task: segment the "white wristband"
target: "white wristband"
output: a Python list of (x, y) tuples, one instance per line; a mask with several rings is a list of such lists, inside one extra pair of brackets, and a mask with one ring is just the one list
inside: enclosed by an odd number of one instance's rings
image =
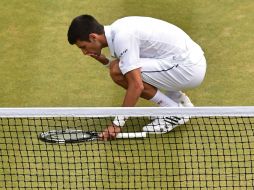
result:
[(125, 116), (116, 116), (114, 120), (113, 119), (113, 124), (119, 127), (123, 127), (125, 125), (125, 121), (129, 118)]
[(113, 60), (111, 58), (107, 57), (107, 59), (110, 61), (106, 64), (102, 64), (106, 67), (109, 68), (110, 65)]

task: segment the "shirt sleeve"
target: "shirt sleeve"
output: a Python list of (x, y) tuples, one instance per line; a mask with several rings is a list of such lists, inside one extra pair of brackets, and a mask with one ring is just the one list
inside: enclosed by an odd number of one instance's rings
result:
[(117, 34), (114, 40), (114, 46), (116, 55), (119, 59), (120, 60), (119, 65), (121, 71), (123, 75), (130, 71), (141, 67), (139, 63), (140, 53), (139, 42), (136, 36), (132, 34), (124, 33), (120, 33), (122, 34)]

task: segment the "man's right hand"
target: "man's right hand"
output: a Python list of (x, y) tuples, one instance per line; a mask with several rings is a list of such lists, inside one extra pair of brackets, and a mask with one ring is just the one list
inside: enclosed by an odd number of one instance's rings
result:
[(121, 132), (121, 127), (115, 126), (117, 125), (111, 124), (113, 125), (109, 126), (99, 135), (100, 139), (105, 141), (110, 140), (114, 140), (116, 138), (117, 134)]
[(109, 59), (107, 58), (106, 57), (106, 56), (102, 54), (98, 55), (94, 54), (89, 54), (89, 56), (90, 56), (98, 61), (104, 65), (107, 65), (109, 63)]

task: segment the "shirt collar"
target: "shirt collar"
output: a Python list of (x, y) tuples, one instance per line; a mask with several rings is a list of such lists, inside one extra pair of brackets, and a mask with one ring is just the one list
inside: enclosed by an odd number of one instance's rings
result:
[(115, 57), (115, 53), (113, 44), (114, 38), (114, 36), (112, 32), (111, 26), (104, 26), (104, 29), (106, 38), (108, 45), (111, 55), (111, 56)]

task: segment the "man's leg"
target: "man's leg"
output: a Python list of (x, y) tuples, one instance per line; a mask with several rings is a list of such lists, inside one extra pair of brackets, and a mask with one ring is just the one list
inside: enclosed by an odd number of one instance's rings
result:
[[(113, 81), (118, 85), (126, 89), (128, 88), (128, 84), (124, 76), (121, 72), (119, 66), (119, 61), (117, 60), (115, 60), (111, 62), (110, 67), (110, 75)], [(141, 97), (148, 100), (150, 99), (156, 94), (157, 88), (154, 87), (146, 83), (144, 83), (144, 89), (141, 95)]]
[(174, 101), (180, 104), (182, 105), (180, 106), (187, 107), (194, 107), (194, 106), (188, 96), (184, 93), (180, 91), (167, 91), (166, 90), (165, 95)]
[[(180, 119), (176, 117), (155, 117), (151, 118), (153, 121), (147, 125), (143, 127), (143, 131), (147, 132), (156, 133), (163, 133), (171, 131), (172, 129), (180, 124), (184, 123), (180, 117)], [(145, 82), (143, 82), (144, 86), (144, 89), (141, 95), (141, 97), (148, 100), (158, 104), (159, 106), (164, 107), (177, 107), (180, 105), (174, 101), (161, 92), (155, 87)], [(125, 89), (127, 89), (128, 85), (126, 80), (124, 76), (122, 74), (119, 67), (118, 61), (115, 61), (111, 63), (110, 68), (110, 74), (113, 81), (117, 84)]]
[[(153, 102), (159, 105), (160, 106), (164, 106), (164, 107), (168, 106), (173, 107), (177, 107), (178, 105), (178, 104), (162, 93), (155, 87), (143, 81), (144, 89), (141, 95), (141, 97), (145, 99)], [(129, 88), (126, 80), (124, 76), (121, 72), (119, 66), (119, 62), (120, 61), (116, 60), (112, 62), (110, 66), (110, 75), (113, 81), (117, 84), (125, 89)]]
[[(142, 71), (142, 77), (144, 81), (158, 88), (165, 90), (168, 97), (176, 102), (180, 105), (184, 107), (192, 107), (193, 105), (190, 100), (185, 94), (180, 91), (188, 88), (193, 88), (199, 85), (203, 80), (205, 74), (206, 66), (205, 58), (203, 57), (199, 63), (193, 64), (187, 64), (175, 62), (168, 62), (167, 60), (143, 59), (141, 60), (142, 68), (141, 73)], [(171, 130), (177, 126), (186, 123), (189, 119), (189, 117), (167, 116), (163, 118), (158, 118), (158, 122), (154, 121), (143, 128), (144, 131), (159, 133), (167, 132)], [(153, 123), (155, 125), (153, 128)]]

